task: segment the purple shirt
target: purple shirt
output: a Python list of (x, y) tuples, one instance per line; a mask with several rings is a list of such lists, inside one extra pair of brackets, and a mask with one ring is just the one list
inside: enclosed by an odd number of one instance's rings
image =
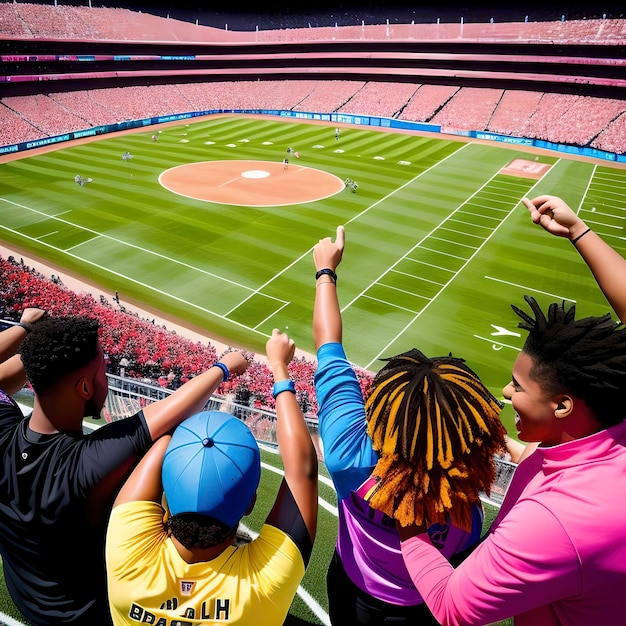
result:
[[(370, 477), (378, 459), (367, 432), (364, 402), (355, 372), (347, 360), (342, 345), (338, 343), (329, 343), (320, 347), (317, 354), (318, 362), (315, 378), (316, 392), (319, 404), (319, 430), (324, 450), (324, 460), (337, 490), (339, 502), (339, 527), (336, 547), (347, 575), (358, 588), (380, 600), (397, 605), (408, 606), (419, 604), (423, 602), (410, 577), (404, 562), (394, 521), (382, 513), (371, 508), (366, 498), (372, 484)], [(429, 529), (432, 542), (439, 547), (446, 558), (476, 543), (480, 535), (483, 517), (482, 506), (474, 507), (472, 532), (468, 533), (451, 525), (434, 526)]]

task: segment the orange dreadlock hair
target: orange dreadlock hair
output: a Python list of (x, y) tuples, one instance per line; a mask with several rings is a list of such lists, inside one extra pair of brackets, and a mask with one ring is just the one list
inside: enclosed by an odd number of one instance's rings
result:
[(366, 404), (368, 429), (374, 448), (381, 455), (373, 473), (379, 479), (370, 499), (370, 505), (398, 521), (403, 526), (451, 522), (462, 529), (471, 530), (472, 504), (478, 502), (480, 490), (488, 494), (495, 476), (493, 454), (503, 451), (505, 430), (499, 418), (502, 406), (461, 358), (449, 356), (430, 359), (418, 350), (414, 349), (391, 358), (375, 377)]

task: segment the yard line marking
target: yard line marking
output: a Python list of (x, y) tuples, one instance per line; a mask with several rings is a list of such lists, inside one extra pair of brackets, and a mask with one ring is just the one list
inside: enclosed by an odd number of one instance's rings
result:
[(458, 242), (441, 237), (438, 237), (433, 235), (429, 238), (435, 240), (445, 242), (443, 243), (448, 243), (454, 246), (460, 246), (472, 249), (473, 250), (478, 249), (476, 248), (478, 247), (467, 244), (460, 243)]
[(328, 615), (321, 606), (303, 587), (299, 585), (297, 593), (303, 600), (312, 611), (325, 626), (330, 626), (331, 623)]
[(375, 284), (383, 286), (389, 289), (395, 290), (412, 296), (417, 297), (428, 300), (429, 298), (420, 294), (412, 292), (381, 282), (378, 282)]
[(500, 219), (501, 218), (483, 214), (477, 214), (470, 211), (464, 210), (460, 210), (459, 213), (465, 215), (471, 215), (480, 218), (488, 219), (496, 221), (500, 221)]
[(432, 280), (426, 278), (422, 276), (405, 272), (399, 270), (393, 269), (391, 272), (399, 274), (419, 280), (434, 284), (440, 286), (442, 285), (442, 283)]
[[(463, 150), (470, 144), (466, 143), (459, 148), (441, 160), (431, 166), (388, 194), (367, 207), (362, 211), (346, 221), (344, 225), (349, 224), (365, 214), (372, 209), (412, 183), (450, 158)], [(259, 287), (253, 291), (237, 305), (229, 310), (225, 315), (230, 315), (233, 311), (266, 287), (277, 278), (301, 261), (312, 254), (314, 246), (312, 246), (292, 262)]]
[(596, 232), (599, 236), (603, 237), (620, 239), (621, 240), (626, 240), (626, 237), (622, 236), (620, 236), (608, 233), (600, 233)]
[[(521, 200), (515, 202), (505, 218), (500, 221), (482, 243), (471, 255), (468, 259), (462, 259), (464, 262), (458, 270), (453, 274), (445, 285), (440, 289), (436, 295), (427, 302), (423, 309), (416, 313), (414, 316), (378, 353), (364, 368), (369, 369), (389, 347), (399, 337), (421, 316), (447, 287), (460, 273), (484, 246), (494, 235), (506, 220), (515, 210), (521, 204)], [(478, 195), (484, 187), (491, 183), (497, 174), (496, 173), (487, 181), (469, 198), (438, 225), (436, 226), (415, 245), (411, 252), (417, 248), (424, 249), (420, 244), (425, 241), (441, 226), (464, 206), (470, 203), (472, 199)], [(348, 303), (342, 310), (342, 311), (353, 304), (359, 297), (363, 297), (366, 290), (372, 286), (370, 285)], [(541, 180), (539, 178), (531, 188), (531, 191)], [(389, 268), (376, 280), (380, 280), (384, 274), (393, 268)], [(400, 262), (401, 258), (394, 265)]]
[(47, 233), (34, 238), (34, 239), (38, 241), (44, 238), (58, 233), (60, 231), (52, 231)]
[(574, 303), (577, 301), (570, 298), (547, 292), (539, 290), (533, 288), (518, 284), (486, 275), (483, 278), (511, 286), (519, 288), (525, 291), (532, 291), (532, 292), (553, 297), (570, 302)]
[(406, 257), (406, 260), (416, 263), (422, 264), (436, 269), (446, 271), (450, 273), (454, 273), (455, 270), (454, 270), (440, 266), (417, 259), (415, 259), (411, 257)]
[(487, 226), (481, 225), (482, 224), (477, 224), (474, 222), (466, 222), (466, 221), (454, 218), (452, 218), (448, 221), (459, 223), (468, 226), (486, 229), (489, 230), (491, 229)]
[(480, 235), (475, 234), (462, 231), (450, 228), (442, 227), (441, 226), (441, 230), (442, 230), (465, 236), (473, 237), (476, 238), (481, 239), (484, 238)]
[(65, 249), (65, 251), (69, 251), (83, 245), (83, 244), (92, 242), (99, 238), (99, 236), (95, 236), (85, 241), (79, 243), (73, 246), (71, 246)]
[[(49, 219), (55, 219), (63, 223), (78, 229), (115, 242), (141, 251), (163, 259), (169, 262), (174, 263), (212, 277), (229, 283), (246, 290), (252, 290), (252, 288), (215, 274), (159, 253), (125, 241), (116, 238), (111, 236), (54, 216), (35, 209), (12, 201), (5, 198), (0, 198), (0, 200), (41, 215)], [(3, 228), (32, 240), (33, 238), (22, 234), (17, 231), (13, 231), (4, 226), (0, 225)], [(76, 259), (90, 263), (81, 257), (75, 257)], [(63, 248), (53, 248), (60, 252), (64, 252)], [(126, 278), (124, 275), (116, 274), (117, 275)], [(101, 267), (94, 263), (94, 266)]]
[[(465, 259), (467, 258), (463, 257), (449, 253), (433, 249), (426, 246), (421, 246), (420, 249), (426, 250), (439, 254), (453, 258), (463, 261), (467, 260)], [(426, 240), (426, 237), (422, 238)]]
[[(595, 221), (595, 220), (586, 219), (585, 222), (588, 223), (610, 228), (621, 230), (623, 230), (623, 226), (611, 225), (604, 222)], [(620, 218), (622, 219), (626, 219), (626, 218)]]
[(256, 329), (287, 306), (291, 303), (287, 301), (283, 301), (283, 305), (277, 309), (275, 310), (263, 320), (254, 326), (253, 329)]
[(583, 203), (588, 194), (589, 190), (590, 187), (597, 169), (597, 165), (595, 164), (594, 163), (592, 170), (591, 176), (589, 178), (587, 185), (583, 194), (578, 208), (576, 212), (578, 214), (580, 211)]
[(375, 297), (364, 294), (361, 297), (373, 300), (394, 308), (406, 311), (415, 314), (415, 311), (392, 303)]
[[(626, 220), (626, 216), (622, 216), (614, 215), (610, 213), (606, 213), (599, 211), (593, 211), (593, 209), (587, 209), (581, 208), (580, 211), (585, 211), (591, 213), (592, 213), (597, 216), (603, 216), (610, 217), (614, 219), (619, 219)], [(626, 209), (620, 209), (625, 211), (626, 211)]]
[[(136, 284), (150, 291), (154, 292), (208, 314), (233, 324), (246, 330), (255, 332), (268, 339), (269, 335), (256, 330), (234, 320), (230, 319), (223, 315), (210, 310), (171, 294), (163, 291), (152, 286), (120, 273), (79, 256), (69, 253), (64, 250), (43, 241), (37, 242), (55, 251), (63, 253), (77, 260)], [(8, 231), (20, 237), (31, 240), (35, 239), (0, 224), (0, 228)]]
[(17, 620), (4, 613), (0, 612), (0, 624), (8, 626), (25, 626), (25, 623)]

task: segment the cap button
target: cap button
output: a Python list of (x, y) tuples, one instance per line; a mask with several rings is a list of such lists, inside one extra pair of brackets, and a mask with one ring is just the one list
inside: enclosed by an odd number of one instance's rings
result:
[(204, 438), (202, 442), (203, 446), (209, 448), (214, 446), (215, 444), (214, 439), (209, 437), (210, 438)]

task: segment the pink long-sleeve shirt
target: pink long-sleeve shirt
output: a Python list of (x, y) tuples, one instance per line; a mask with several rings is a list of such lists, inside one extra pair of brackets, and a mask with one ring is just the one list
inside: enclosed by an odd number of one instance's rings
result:
[(413, 582), (435, 616), (444, 625), (483, 625), (514, 616), (516, 626), (540, 626), (610, 624), (622, 624), (626, 613), (626, 422), (584, 438), (552, 447), (540, 448), (520, 464), (517, 469), (500, 512), (493, 524), (488, 536), (460, 566), (454, 569), (432, 544), (425, 533), (402, 542), (401, 549)]

